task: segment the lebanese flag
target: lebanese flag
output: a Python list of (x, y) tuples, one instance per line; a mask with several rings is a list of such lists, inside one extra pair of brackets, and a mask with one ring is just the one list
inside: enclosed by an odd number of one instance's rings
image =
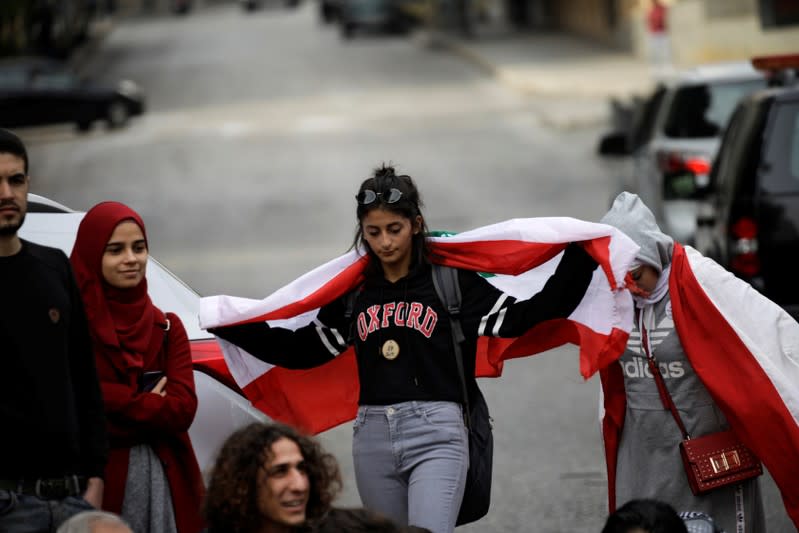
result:
[[(694, 249), (675, 243), (669, 285), (674, 322), (680, 340), (692, 366), (737, 435), (761, 459), (780, 489), (786, 509), (794, 524), (799, 528), (799, 324), (782, 309), (749, 285)], [(615, 485), (616, 457), (625, 411), (624, 383), (620, 365), (612, 365), (601, 372), (605, 401), (603, 428), (608, 469), (610, 509), (615, 509)]]
[[(500, 376), (504, 359), (535, 354), (569, 342), (580, 345), (580, 371), (586, 378), (615, 359), (623, 352), (633, 321), (632, 301), (622, 281), (638, 249), (631, 239), (611, 226), (562, 217), (515, 219), (449, 236), (430, 237), (430, 244), (437, 261), (448, 266), (496, 274), (488, 277), (488, 281), (504, 292), (519, 299), (526, 299), (539, 292), (556, 267), (567, 244), (579, 241), (600, 264), (580, 304), (568, 318), (542, 323), (517, 339), (479, 338), (476, 373), (480, 376)], [(254, 405), (272, 418), (315, 434), (352, 419), (356, 414), (359, 388), (354, 350), (350, 348), (326, 364), (309, 370), (292, 370), (275, 367), (254, 357), (233, 344), (217, 338), (233, 377)], [(368, 257), (362, 252), (351, 251), (311, 271), (261, 300), (227, 296), (214, 296), (201, 299), (200, 326), (205, 328), (266, 321), (272, 326), (296, 329), (312, 322), (321, 307), (355, 289), (363, 280)]]

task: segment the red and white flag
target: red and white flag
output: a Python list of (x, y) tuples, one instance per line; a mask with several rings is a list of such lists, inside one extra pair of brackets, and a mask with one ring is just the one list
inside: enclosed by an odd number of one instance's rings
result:
[[(540, 324), (521, 337), (514, 339), (480, 338), (478, 343), (477, 376), (500, 376), (504, 359), (535, 354), (569, 342), (580, 345), (580, 372), (587, 378), (617, 358), (623, 352), (633, 320), (632, 299), (624, 287), (623, 279), (638, 249), (631, 239), (611, 226), (562, 217), (511, 220), (446, 237), (431, 237), (430, 242), (438, 261), (449, 266), (496, 274), (487, 280), (504, 292), (522, 300), (537, 294), (556, 267), (568, 242), (580, 242), (600, 264), (580, 304), (567, 319), (553, 320)], [(291, 370), (275, 367), (256, 358), (231, 343), (218, 339), (233, 377), (254, 405), (273, 418), (316, 434), (355, 417), (359, 390), (355, 357), (352, 348), (322, 366), (307, 370)], [(224, 296), (207, 297), (201, 300), (200, 325), (205, 328), (264, 321), (274, 326), (296, 329), (312, 322), (321, 307), (350, 292), (362, 282), (367, 256), (352, 251), (313, 270), (261, 300)]]
[[(690, 363), (737, 435), (762, 461), (780, 489), (788, 514), (799, 528), (799, 324), (782, 309), (752, 287), (692, 248), (675, 243), (669, 285), (674, 322), (679, 337)], [(603, 427), (608, 465), (610, 505), (614, 508), (616, 457), (625, 410), (624, 385), (620, 365), (612, 365), (601, 371), (606, 408)]]

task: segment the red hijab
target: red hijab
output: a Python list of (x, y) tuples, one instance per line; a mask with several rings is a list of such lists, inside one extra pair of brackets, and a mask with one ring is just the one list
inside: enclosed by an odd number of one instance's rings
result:
[(143, 221), (137, 213), (123, 204), (116, 202), (102, 202), (90, 209), (81, 222), (70, 258), (85, 307), (90, 329), (94, 342), (95, 358), (104, 357), (123, 374), (137, 376), (140, 371), (159, 351), (161, 343), (152, 343), (154, 331), (162, 339), (166, 320), (164, 314), (152, 304), (148, 294), (146, 278), (133, 288), (121, 289), (113, 287), (106, 282), (102, 274), (102, 260), (106, 246), (117, 226), (124, 221), (133, 221), (140, 227), (146, 243), (147, 238)]

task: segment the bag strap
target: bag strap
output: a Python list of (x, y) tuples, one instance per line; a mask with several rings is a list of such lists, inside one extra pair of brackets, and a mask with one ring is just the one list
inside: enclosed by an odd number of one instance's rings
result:
[(453, 343), (453, 348), (460, 381), (465, 413), (465, 422), (467, 429), (471, 429), (470, 424), (470, 407), (461, 346), (465, 339), (460, 320), (460, 316), (462, 297), (458, 277), (458, 272), (455, 268), (437, 264), (432, 264), (432, 270), (434, 287), (439, 298), (448, 312)]
[(345, 317), (348, 321), (351, 319), (354, 312), (354, 308), (358, 290), (357, 288), (349, 292), (345, 297)]
[(641, 331), (643, 348), (647, 357), (649, 367), (656, 383), (663, 406), (670, 411), (682, 434), (685, 440), (689, 440), (690, 437), (668, 390), (656, 360), (650, 353), (649, 340), (648, 333), (644, 325), (643, 314), (642, 309), (639, 312), (639, 330)]
[[(356, 302), (360, 288), (360, 286), (347, 293), (344, 298), (345, 308), (344, 316), (348, 323), (350, 323), (348, 334), (346, 339), (348, 343), (352, 343), (356, 332), (354, 331), (355, 325), (351, 320), (353, 315)], [(354, 349), (357, 351), (357, 344), (353, 344)]]

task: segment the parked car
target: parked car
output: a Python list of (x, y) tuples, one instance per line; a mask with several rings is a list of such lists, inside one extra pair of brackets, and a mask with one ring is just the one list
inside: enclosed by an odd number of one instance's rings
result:
[(374, 31), (405, 32), (412, 28), (418, 21), (405, 9), (410, 0), (340, 0), (337, 20), (342, 38), (349, 39), (355, 36), (356, 32), (361, 30)]
[(188, 14), (191, 10), (193, 6), (193, 0), (170, 0), (170, 8), (172, 12), (179, 15), (183, 15)]
[(61, 61), (42, 57), (26, 56), (0, 60), (0, 126), (10, 128), (61, 123), (74, 123), (81, 132), (90, 129), (94, 121), (103, 120), (113, 129), (126, 125), (130, 117), (142, 114), (145, 107), (143, 91), (131, 80), (120, 81), (115, 87), (108, 87), (78, 76)]
[[(263, 7), (264, 0), (240, 0), (240, 4), (245, 10), (249, 12), (254, 11)], [(285, 6), (293, 8), (298, 6), (301, 0), (282, 0)]]
[(758, 91), (744, 99), (736, 108), (723, 138), (710, 175), (710, 195), (700, 220), (697, 247), (786, 309), (799, 320), (799, 287), (794, 260), (799, 254), (799, 79), (799, 55), (757, 58), (752, 64), (769, 74), (771, 88)]
[[(162, 309), (176, 313), (184, 323), (190, 342), (194, 368), (195, 385), (198, 398), (198, 410), (189, 432), (201, 470), (207, 474), (219, 447), (227, 436), (235, 430), (250, 422), (267, 420), (267, 416), (252, 406), (232, 377), (217, 343), (210, 334), (199, 328), (198, 318), (200, 296), (151, 256), (147, 268), (147, 278), (150, 295), (155, 305)], [(23, 239), (62, 249), (68, 256), (73, 246), (79, 224), (84, 215), (46, 198), (31, 193), (28, 198), (28, 214), (19, 234)]]
[(319, 19), (324, 23), (331, 23), (339, 19), (342, 0), (319, 0), (318, 13), (319, 11)]
[(746, 95), (766, 86), (765, 76), (746, 62), (736, 62), (705, 65), (681, 72), (659, 82), (648, 98), (637, 103), (628, 129), (605, 136), (600, 142), (599, 151), (601, 155), (630, 155), (630, 162), (626, 166), (618, 188), (637, 193), (652, 210), (663, 230), (682, 242), (693, 244), (696, 230), (696, 209), (707, 193), (711, 163), (718, 149), (720, 138), (736, 104)]

